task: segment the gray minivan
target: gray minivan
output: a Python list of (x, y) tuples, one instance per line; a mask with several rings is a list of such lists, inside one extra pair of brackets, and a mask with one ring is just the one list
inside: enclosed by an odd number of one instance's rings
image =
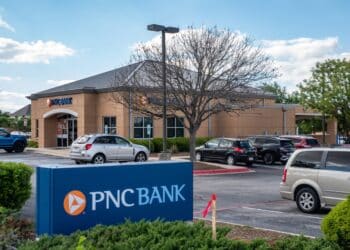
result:
[(345, 200), (350, 193), (350, 149), (340, 148), (314, 148), (312, 149), (303, 149), (295, 151), (287, 163), (283, 172), (282, 181), (280, 185), (280, 193), (282, 198), (296, 201), (298, 208), (302, 211), (308, 213), (316, 212), (321, 207), (334, 206), (341, 201)]

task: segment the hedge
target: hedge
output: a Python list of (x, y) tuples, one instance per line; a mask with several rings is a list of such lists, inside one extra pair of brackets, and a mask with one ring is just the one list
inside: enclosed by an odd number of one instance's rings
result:
[[(174, 138), (167, 138), (167, 148), (174, 153), (179, 152), (189, 152), (190, 148), (189, 142), (189, 138), (187, 137), (178, 137)], [(149, 148), (149, 143), (151, 147), (151, 152), (158, 153), (162, 151), (162, 138), (153, 138), (149, 140), (147, 139), (131, 139), (132, 143), (143, 145)], [(206, 142), (212, 138), (210, 137), (200, 137), (196, 138), (196, 146), (198, 146), (202, 145)]]
[(37, 141), (29, 140), (28, 141), (28, 147), (33, 148), (38, 148), (38, 142)]
[(336, 205), (323, 220), (321, 227), (322, 230), (327, 239), (331, 241), (336, 243), (341, 246), (345, 249), (350, 249), (350, 197), (348, 197), (347, 200), (341, 202)]
[(30, 178), (33, 172), (32, 168), (22, 163), (8, 162), (0, 162), (0, 206), (11, 209), (20, 209), (24, 204), (31, 194), (31, 185)]
[(57, 235), (52, 237), (44, 236), (37, 241), (30, 241), (20, 246), (19, 249), (24, 250), (49, 249), (60, 249), (64, 250), (77, 249), (157, 249), (167, 249), (171, 250), (180, 249), (221, 249), (244, 250), (299, 250), (303, 249), (314, 250), (336, 250), (341, 249), (335, 244), (322, 239), (311, 239), (303, 237), (289, 237), (276, 241), (274, 245), (269, 245), (265, 240), (257, 239), (250, 242), (229, 239), (226, 235), (230, 232), (230, 228), (222, 227), (217, 227), (217, 241), (211, 239), (211, 228), (205, 225), (204, 222), (198, 222), (191, 224), (183, 222), (163, 222), (158, 220), (153, 222), (142, 221), (137, 223), (133, 223), (129, 221), (123, 224), (115, 226), (106, 226), (98, 225), (86, 231), (78, 231), (68, 236)]

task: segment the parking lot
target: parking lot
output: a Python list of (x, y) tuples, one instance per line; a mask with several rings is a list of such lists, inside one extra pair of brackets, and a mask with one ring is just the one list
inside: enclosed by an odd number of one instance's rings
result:
[[(197, 219), (201, 217), (201, 211), (206, 205), (212, 193), (217, 193), (217, 211), (218, 220), (223, 222), (239, 224), (280, 231), (311, 236), (318, 236), (321, 234), (320, 229), (320, 224), (324, 216), (329, 211), (325, 210), (311, 215), (300, 212), (297, 208), (294, 202), (281, 199), (279, 193), (279, 184), (281, 180), (282, 170), (282, 165), (273, 165), (267, 166), (260, 164), (254, 164), (252, 168), (255, 172), (242, 174), (211, 176), (198, 176), (194, 177), (194, 215)], [(43, 164), (73, 164), (73, 161), (66, 158), (41, 154), (29, 151), (20, 154), (0, 152), (0, 161), (9, 161), (22, 162), (34, 167)], [(32, 176), (33, 188), (33, 192), (32, 196), (23, 209), (22, 214), (26, 217), (34, 218), (35, 212), (35, 175)], [(209, 213), (207, 219), (211, 218)]]

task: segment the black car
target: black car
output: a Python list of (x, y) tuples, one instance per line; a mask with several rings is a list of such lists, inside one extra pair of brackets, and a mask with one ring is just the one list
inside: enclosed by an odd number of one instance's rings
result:
[(256, 150), (251, 144), (248, 140), (237, 139), (231, 138), (217, 138), (209, 141), (202, 146), (196, 148), (196, 161), (206, 161), (204, 160), (212, 161), (220, 161), (225, 162), (229, 165), (233, 165), (239, 162), (243, 162), (250, 166), (255, 161), (256, 157)]
[(257, 155), (259, 159), (263, 160), (265, 164), (269, 165), (274, 163), (276, 161), (280, 161), (283, 165), (287, 162), (290, 156), (295, 150), (294, 144), (293, 144), (292, 140), (275, 136), (253, 136), (248, 138), (248, 139), (253, 145), (257, 150)]

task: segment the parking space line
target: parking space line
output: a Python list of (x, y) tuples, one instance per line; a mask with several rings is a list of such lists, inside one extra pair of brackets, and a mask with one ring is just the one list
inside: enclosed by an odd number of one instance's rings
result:
[(286, 212), (273, 210), (264, 209), (248, 207), (244, 206), (241, 208), (247, 209), (259, 211), (264, 212), (274, 213), (283, 214), (290, 214), (290, 215), (303, 217), (315, 219), (321, 220), (323, 219), (322, 217), (312, 216), (300, 214)]

